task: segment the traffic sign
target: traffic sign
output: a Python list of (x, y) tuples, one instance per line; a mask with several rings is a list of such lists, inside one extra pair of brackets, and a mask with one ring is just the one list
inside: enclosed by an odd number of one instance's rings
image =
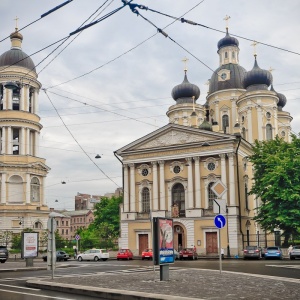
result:
[(75, 234), (75, 238), (77, 241), (80, 240), (80, 236), (77, 234), (76, 236)]
[(213, 185), (211, 188), (211, 189), (218, 197), (222, 197), (223, 194), (227, 191), (227, 187), (226, 186), (221, 180), (217, 180)]
[(220, 215), (215, 216), (214, 222), (216, 227), (219, 228), (223, 228), (226, 224), (226, 219), (223, 215), (219, 214)]

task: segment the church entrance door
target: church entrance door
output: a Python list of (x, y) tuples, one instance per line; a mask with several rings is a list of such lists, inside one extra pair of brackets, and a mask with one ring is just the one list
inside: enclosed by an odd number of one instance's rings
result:
[(217, 254), (218, 252), (218, 245), (217, 236), (217, 232), (207, 232), (206, 235), (206, 251), (207, 255), (212, 254)]
[(148, 249), (148, 234), (140, 234), (138, 235), (139, 239), (139, 255), (142, 255), (142, 253), (147, 247)]

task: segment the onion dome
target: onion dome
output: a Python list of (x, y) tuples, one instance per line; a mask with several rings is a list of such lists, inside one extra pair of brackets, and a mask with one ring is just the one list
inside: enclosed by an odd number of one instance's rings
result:
[(35, 72), (35, 66), (32, 60), (27, 54), (23, 52), (21, 48), (21, 44), (23, 39), (23, 36), (16, 30), (15, 32), (10, 35), (10, 37), (12, 45), (10, 50), (3, 53), (0, 57), (0, 67), (11, 66), (18, 66), (26, 68)]
[(278, 110), (280, 110), (280, 112), (285, 105), (286, 105), (287, 101), (286, 97), (284, 97), (286, 96), (282, 94), (275, 91), (275, 88), (274, 90), (273, 85), (271, 85), (271, 89), (270, 90), (276, 93), (276, 94), (279, 99), (278, 103), (277, 104)]
[(272, 82), (273, 78), (271, 72), (260, 68), (257, 63), (256, 54), (255, 56), (255, 61), (253, 69), (250, 71), (246, 72), (244, 80), (244, 87), (248, 90), (264, 90), (268, 88)]
[(228, 32), (228, 28), (226, 28), (226, 36), (219, 41), (217, 47), (218, 45), (218, 49), (219, 51), (222, 47), (231, 46), (237, 46), (238, 48), (239, 44), (239, 41), (235, 38), (230, 36)]
[(177, 104), (184, 103), (193, 103), (193, 96), (195, 101), (199, 98), (200, 94), (200, 90), (198, 86), (189, 82), (187, 78), (186, 71), (185, 74), (184, 79), (182, 83), (174, 87), (171, 94), (173, 99), (175, 100)]
[(203, 130), (212, 131), (212, 127), (211, 123), (210, 123), (206, 120), (205, 119), (201, 125), (200, 123), (199, 129)]
[[(243, 84), (243, 82), (246, 71), (244, 68), (237, 64), (234, 64), (230, 63), (221, 66), (217, 69), (214, 72), (209, 82), (209, 94), (213, 93), (217, 91), (229, 89), (244, 89)], [(224, 80), (220, 80), (219, 75), (218, 76), (220, 70), (224, 70), (225, 69), (230, 71), (230, 75), (228, 79), (223, 81)]]

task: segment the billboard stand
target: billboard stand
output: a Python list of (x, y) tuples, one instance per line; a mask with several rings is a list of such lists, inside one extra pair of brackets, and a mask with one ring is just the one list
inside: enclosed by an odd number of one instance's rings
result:
[(21, 249), (21, 257), (25, 259), (26, 263), (26, 267), (33, 267), (33, 258), (36, 258), (38, 255), (38, 246), (39, 236), (38, 232), (22, 232), (22, 236), (21, 241), (22, 244)]
[(155, 217), (153, 220), (153, 253), (154, 265), (160, 265), (160, 281), (165, 281), (169, 280), (169, 264), (174, 262), (174, 256), (173, 233), (173, 219)]

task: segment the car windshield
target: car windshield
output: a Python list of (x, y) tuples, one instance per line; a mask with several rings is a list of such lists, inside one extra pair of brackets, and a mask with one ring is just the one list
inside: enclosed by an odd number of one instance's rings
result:
[(123, 253), (127, 252), (127, 250), (126, 249), (122, 249), (118, 252)]
[(268, 247), (267, 250), (279, 250), (279, 247)]
[(300, 246), (294, 246), (293, 249), (300, 249)]
[(258, 248), (255, 246), (247, 246), (246, 249), (249, 250), (255, 250)]
[(145, 252), (152, 252), (152, 249), (146, 249)]

